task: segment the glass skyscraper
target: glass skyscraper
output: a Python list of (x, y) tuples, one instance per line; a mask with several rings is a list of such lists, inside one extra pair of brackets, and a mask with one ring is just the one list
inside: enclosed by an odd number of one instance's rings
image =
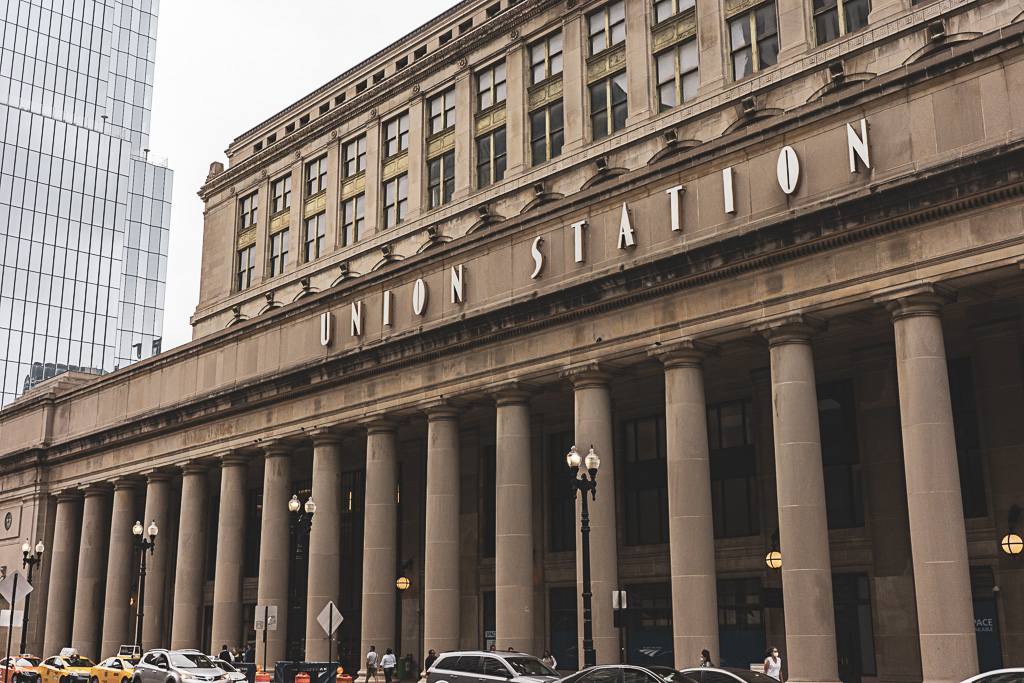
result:
[(0, 138), (4, 142), (0, 151), (0, 408), (42, 380), (69, 369), (100, 375), (159, 352), (162, 333), (172, 174), (165, 164), (149, 160), (149, 134), (159, 0), (0, 0)]

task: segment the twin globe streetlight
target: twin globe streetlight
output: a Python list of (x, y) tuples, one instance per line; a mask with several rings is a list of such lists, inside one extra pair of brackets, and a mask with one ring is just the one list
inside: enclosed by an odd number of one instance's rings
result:
[[(583, 635), (584, 667), (596, 666), (596, 654), (593, 641), (591, 575), (589, 534), (590, 528), (587, 492), (596, 501), (596, 477), (600, 464), (600, 459), (592, 445), (586, 456), (582, 457), (574, 444), (567, 455), (566, 459), (571, 472), (571, 483), (574, 500), (578, 492), (582, 492), (581, 507), (581, 534), (583, 589)], [(586, 471), (581, 473), (580, 468), (581, 462), (585, 465)]]
[(140, 584), (137, 611), (137, 621), (135, 645), (138, 652), (141, 652), (144, 618), (143, 614), (145, 593), (145, 584), (147, 560), (147, 549), (151, 556), (154, 551), (156, 538), (159, 530), (154, 519), (146, 530), (148, 534), (148, 539), (142, 537), (144, 529), (141, 521), (137, 521), (132, 529), (135, 548), (141, 551)]

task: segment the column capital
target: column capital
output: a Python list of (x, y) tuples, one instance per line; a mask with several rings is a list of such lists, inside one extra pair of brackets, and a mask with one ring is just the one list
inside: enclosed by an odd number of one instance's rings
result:
[(82, 500), (84, 496), (81, 490), (77, 489), (64, 489), (54, 493), (58, 504), (63, 503), (70, 503)]
[(682, 367), (702, 367), (705, 360), (710, 356), (717, 355), (717, 346), (690, 338), (686, 338), (667, 344), (661, 344), (648, 349), (648, 356), (662, 362), (666, 369)]
[(154, 470), (143, 471), (141, 474), (147, 479), (147, 484), (151, 484), (161, 482), (170, 482), (174, 476), (171, 473), (166, 471), (153, 469)]
[(561, 377), (568, 379), (573, 383), (575, 389), (598, 387), (607, 387), (614, 375), (608, 366), (597, 361), (586, 361), (581, 363), (570, 365), (561, 372)]
[(956, 292), (951, 287), (937, 283), (929, 283), (925, 282), (902, 286), (877, 295), (873, 299), (874, 303), (883, 305), (891, 313), (893, 322), (904, 318), (920, 316), (939, 317), (942, 306), (956, 300)]
[(137, 489), (140, 483), (136, 478), (129, 476), (125, 476), (112, 481), (114, 491), (125, 490), (129, 490), (133, 491)]
[(105, 496), (110, 494), (113, 490), (112, 485), (106, 482), (99, 482), (86, 485), (82, 489), (83, 493), (86, 498), (98, 496)]
[[(294, 445), (283, 439), (275, 439), (270, 441), (263, 443), (261, 447), (264, 453), (266, 459), (274, 458), (291, 457), (295, 449)], [(340, 441), (340, 437), (337, 439)]]
[(501, 407), (515, 405), (528, 405), (533, 397), (543, 391), (540, 387), (524, 383), (517, 380), (512, 380), (496, 385), (485, 392), (490, 396), (495, 399), (497, 407)]
[(396, 432), (401, 423), (400, 420), (388, 415), (383, 414), (370, 417), (360, 421), (360, 425), (365, 429), (369, 435), (381, 433), (392, 433)]
[(208, 473), (211, 468), (210, 464), (204, 460), (196, 459), (179, 464), (179, 468), (182, 470), (183, 476), (189, 476), (204, 475)]
[(216, 455), (222, 468), (237, 467), (246, 467), (251, 459), (250, 455), (237, 451), (228, 451)]
[(784, 344), (809, 344), (812, 337), (816, 334), (827, 329), (827, 321), (819, 316), (811, 314), (795, 313), (791, 313), (767, 319), (751, 325), (751, 331), (762, 335), (767, 339), (769, 347)]
[(344, 433), (332, 427), (315, 427), (311, 429), (304, 430), (304, 433), (312, 439), (314, 447), (324, 445), (340, 445), (344, 437)]
[(457, 418), (471, 406), (468, 402), (442, 398), (423, 403), (421, 407), (430, 422), (441, 420), (453, 420)]

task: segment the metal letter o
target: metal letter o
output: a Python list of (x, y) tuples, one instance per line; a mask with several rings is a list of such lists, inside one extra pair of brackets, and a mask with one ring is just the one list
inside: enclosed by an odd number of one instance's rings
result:
[(800, 167), (798, 158), (794, 150), (789, 146), (784, 146), (780, 152), (777, 164), (777, 176), (779, 184), (783, 191), (788, 195), (793, 193), (796, 189), (799, 181), (800, 173)]
[(420, 278), (415, 281), (413, 293), (413, 310), (416, 315), (422, 315), (425, 309), (427, 298), (427, 289), (424, 281)]

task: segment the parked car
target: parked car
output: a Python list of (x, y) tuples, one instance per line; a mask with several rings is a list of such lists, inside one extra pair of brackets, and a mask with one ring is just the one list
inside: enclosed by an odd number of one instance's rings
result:
[(40, 658), (30, 655), (23, 654), (14, 656), (0, 660), (0, 669), (3, 683), (37, 683), (39, 680), (38, 667), (41, 662)]
[(603, 665), (583, 669), (562, 679), (558, 683), (664, 683), (664, 679), (659, 675), (653, 672), (649, 668), (633, 665)]
[(1024, 683), (1024, 668), (1008, 668), (989, 671), (967, 679), (961, 683)]
[(723, 667), (696, 667), (682, 670), (683, 674), (693, 679), (698, 683), (779, 683), (778, 680), (763, 673), (752, 671), (748, 669)]
[(44, 659), (37, 668), (41, 683), (88, 683), (91, 669), (95, 664), (87, 658), (81, 656), (72, 648), (63, 648), (59, 655)]
[(207, 683), (213, 681), (228, 681), (228, 675), (220, 664), (198, 650), (191, 649), (181, 650), (154, 649), (146, 653), (134, 669), (132, 683)]
[(216, 664), (226, 672), (228, 676), (228, 680), (234, 682), (240, 682), (248, 680), (246, 674), (240, 671), (230, 663), (220, 660), (216, 660)]
[(688, 676), (682, 672), (671, 667), (658, 665), (651, 665), (644, 668), (659, 676), (667, 683), (698, 683), (698, 681), (692, 677)]
[(129, 657), (115, 656), (106, 659), (99, 663), (90, 670), (90, 683), (131, 683), (133, 675), (134, 663)]
[(427, 673), (426, 683), (488, 683), (494, 681), (511, 681), (515, 683), (550, 683), (559, 679), (559, 674), (536, 657), (529, 654), (514, 652), (456, 651), (441, 654)]

